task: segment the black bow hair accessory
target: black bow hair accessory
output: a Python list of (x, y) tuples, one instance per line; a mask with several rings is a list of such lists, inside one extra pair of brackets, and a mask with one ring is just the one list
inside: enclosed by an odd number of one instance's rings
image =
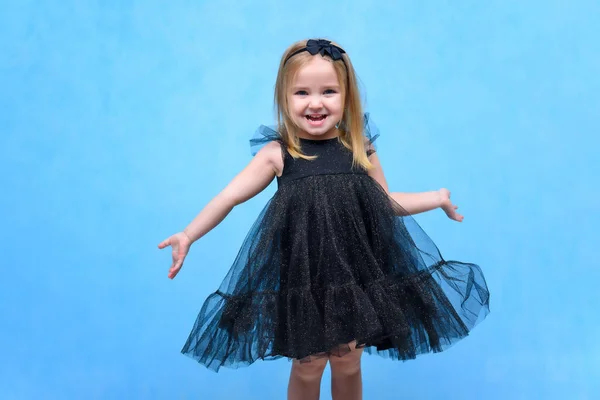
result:
[(323, 56), (328, 56), (332, 58), (332, 60), (336, 61), (341, 59), (344, 64), (346, 64), (342, 56), (345, 52), (343, 49), (335, 45), (331, 44), (331, 41), (322, 39), (311, 39), (307, 41), (306, 46), (296, 51), (288, 56), (285, 61), (284, 64), (292, 57), (302, 52), (307, 51), (312, 55), (320, 54)]

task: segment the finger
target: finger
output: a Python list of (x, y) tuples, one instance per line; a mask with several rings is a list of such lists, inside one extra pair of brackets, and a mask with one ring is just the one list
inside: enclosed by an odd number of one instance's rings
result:
[(174, 260), (172, 265), (170, 269), (170, 271), (175, 271), (180, 269), (182, 265), (182, 260), (178, 259), (176, 260)]
[(170, 238), (167, 238), (158, 245), (159, 248), (162, 249), (170, 245), (171, 243)]
[(183, 263), (179, 262), (173, 266), (169, 271), (168, 277), (172, 279), (173, 278), (177, 275), (181, 268), (182, 264)]

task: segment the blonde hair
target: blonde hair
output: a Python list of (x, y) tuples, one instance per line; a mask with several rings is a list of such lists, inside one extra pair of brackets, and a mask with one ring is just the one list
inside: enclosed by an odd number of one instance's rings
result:
[[(342, 62), (334, 62), (330, 57), (325, 56), (331, 60), (340, 85), (343, 102), (343, 116), (338, 126), (340, 134), (339, 138), (342, 144), (353, 152), (353, 166), (358, 165), (369, 170), (373, 165), (369, 162), (366, 152), (366, 139), (364, 135), (364, 119), (356, 75), (349, 57), (344, 53)], [(288, 97), (290, 88), (296, 75), (301, 68), (310, 62), (313, 56), (306, 51), (299, 53), (288, 59), (291, 54), (306, 46), (308, 40), (302, 40), (291, 45), (284, 53), (281, 59), (276, 82), (274, 99), (277, 118), (278, 131), (291, 156), (295, 158), (314, 159), (316, 156), (308, 156), (302, 153), (297, 132), (299, 128), (294, 124), (290, 115)], [(340, 46), (332, 41), (332, 45)]]

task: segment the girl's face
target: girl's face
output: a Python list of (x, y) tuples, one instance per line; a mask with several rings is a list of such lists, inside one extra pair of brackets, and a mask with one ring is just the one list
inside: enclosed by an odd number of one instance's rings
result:
[(343, 118), (343, 101), (340, 87), (337, 76), (331, 61), (324, 59), (320, 56), (314, 56), (309, 63), (299, 69), (288, 94), (288, 100), (290, 115), (293, 121), (301, 130), (297, 136), (308, 139), (327, 139), (339, 136), (335, 125)]

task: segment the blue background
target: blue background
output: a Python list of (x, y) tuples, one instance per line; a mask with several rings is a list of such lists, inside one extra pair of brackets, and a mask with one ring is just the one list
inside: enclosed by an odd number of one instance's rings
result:
[[(338, 41), (349, 52), (366, 91), (366, 108), (380, 128), (379, 153), (392, 191), (426, 191), (448, 186), (465, 217), (463, 225), (451, 221), (439, 210), (415, 217), (448, 258), (481, 264), (491, 291), (491, 314), (468, 338), (445, 352), (402, 363), (364, 355), (365, 399), (591, 399), (600, 394), (600, 330), (597, 251), (600, 198), (598, 148), (600, 97), (600, 3), (593, 1), (371, 1), (294, 2), (277, 0), (159, 1), (48, 1), (2, 0), (0, 16), (0, 170), (1, 330), (0, 399), (279, 399), (285, 396), (290, 364), (287, 359), (256, 363), (248, 368), (213, 373), (179, 353), (204, 298), (218, 287), (253, 221), (275, 189), (275, 185), (234, 210), (227, 220), (194, 245), (178, 278), (167, 280), (170, 252), (156, 247), (161, 240), (180, 230), (250, 161), (248, 140), (258, 125), (273, 123), (272, 93), (280, 56), (288, 45), (301, 38), (324, 37)], [(330, 396), (328, 370), (323, 379), (322, 398)]]

